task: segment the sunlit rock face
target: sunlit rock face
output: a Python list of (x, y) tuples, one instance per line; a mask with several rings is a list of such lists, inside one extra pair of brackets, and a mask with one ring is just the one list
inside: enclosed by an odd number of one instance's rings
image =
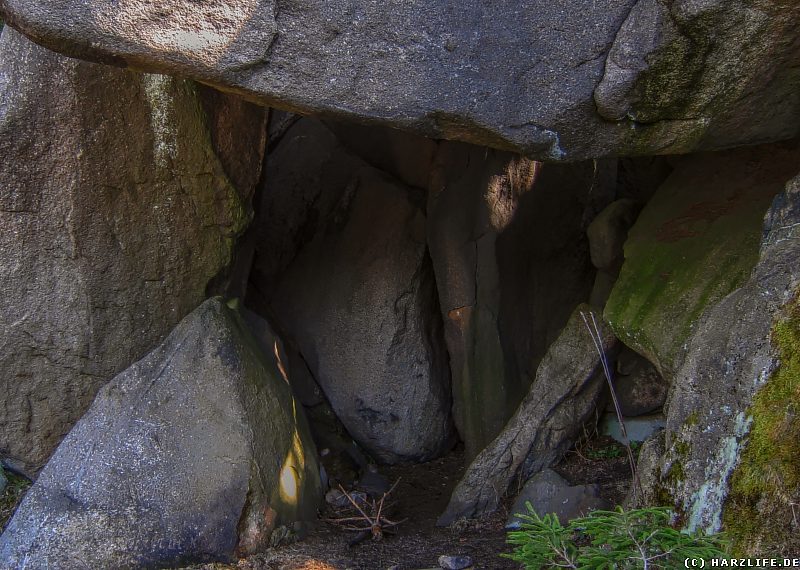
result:
[(0, 297), (0, 457), (20, 471), (35, 475), (61, 439), (86, 410), (100, 386), (156, 346), (179, 321), (205, 299), (210, 285), (230, 266), (236, 240), (251, 217), (250, 202), (259, 173), (264, 146), (264, 110), (190, 82), (159, 75), (145, 75), (70, 59), (51, 52), (6, 27), (0, 40)]
[(800, 108), (796, 67), (800, 50), (792, 39), (800, 14), (798, 3), (775, 0), (752, 0), (693, 2), (682, 0), (586, 0), (568, 5), (547, 0), (505, 1), (491, 4), (442, 0), (422, 4), (410, 3), (231, 0), (209, 4), (182, 0), (154, 3), (138, 0), (1, 0), (0, 9), (9, 24), (52, 49), (78, 57), (189, 77), (245, 94), (264, 103), (287, 109), (379, 122), (434, 137), (460, 140), (524, 153), (540, 160), (571, 160), (609, 155), (681, 152), (788, 138), (798, 132), (796, 117)]
[(316, 454), (301, 408), (294, 398), (277, 356), (261, 350), (237, 310), (231, 309), (219, 298), (211, 298), (186, 317), (159, 347), (104, 386), (90, 409), (64, 440), (27, 495), (0, 540), (0, 556), (4, 567), (63, 568), (91, 567), (110, 568), (171, 567), (194, 561), (227, 560), (265, 548), (275, 527), (314, 517), (321, 494)]

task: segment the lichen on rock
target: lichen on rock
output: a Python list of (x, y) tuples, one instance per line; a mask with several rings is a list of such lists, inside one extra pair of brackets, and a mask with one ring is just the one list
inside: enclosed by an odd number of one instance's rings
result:
[(758, 262), (743, 285), (706, 310), (694, 326), (684, 360), (674, 377), (674, 386), (667, 404), (668, 412), (663, 459), (648, 467), (642, 476), (680, 510), (688, 527), (709, 531), (728, 530), (739, 552), (792, 551), (795, 519), (791, 504), (797, 498), (797, 421), (793, 411), (797, 401), (796, 342), (798, 338), (797, 294), (800, 277), (796, 261), (800, 252), (800, 236), (797, 230), (800, 211), (800, 176), (789, 181), (784, 192), (775, 197), (764, 222)]
[(795, 299), (783, 309), (783, 314), (772, 328), (772, 341), (776, 347), (780, 364), (766, 384), (758, 391), (748, 412), (753, 423), (737, 468), (733, 473), (723, 519), (726, 530), (741, 553), (778, 552), (789, 554), (797, 551), (800, 542), (798, 535), (797, 509), (800, 502), (800, 378), (800, 289)]

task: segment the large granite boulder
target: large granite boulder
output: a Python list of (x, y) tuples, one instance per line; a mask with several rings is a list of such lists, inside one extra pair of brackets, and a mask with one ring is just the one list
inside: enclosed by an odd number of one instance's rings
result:
[[(800, 20), (800, 4), (781, 0), (638, 0), (626, 17), (606, 58), (602, 81), (594, 92), (599, 114), (612, 122), (626, 118), (633, 126), (683, 122), (684, 130), (681, 136), (686, 147), (716, 148), (786, 139), (797, 135), (797, 118), (800, 102), (797, 92), (800, 81), (796, 71), (800, 58), (800, 45), (795, 40), (795, 31)], [(666, 136), (661, 144), (675, 144)], [(629, 140), (640, 138), (632, 132)]]
[(787, 183), (786, 191), (776, 198), (765, 219), (758, 262), (742, 286), (706, 310), (697, 322), (688, 344), (688, 354), (677, 375), (677, 383), (669, 400), (664, 452), (639, 465), (652, 495), (662, 502), (675, 502), (690, 529), (727, 530), (739, 553), (771, 552), (790, 555), (800, 545), (796, 515), (791, 504), (800, 496), (800, 448), (800, 423), (796, 411), (800, 405), (800, 372), (797, 348), (800, 344), (800, 310), (797, 303), (800, 292), (800, 231), (800, 176)]
[(341, 421), (358, 444), (381, 461), (425, 460), (442, 453), (452, 441), (449, 377), (432, 267), (425, 242), (425, 218), (418, 193), (344, 149), (330, 130), (316, 120), (302, 119), (291, 128), (266, 163), (264, 194), (257, 221), (259, 228), (255, 261), (247, 303), (257, 311), (272, 315), (277, 326), (294, 343)]
[(625, 246), (625, 261), (606, 305), (604, 315), (622, 341), (652, 362), (667, 381), (671, 382), (684, 357), (688, 340), (694, 332), (697, 320), (705, 310), (744, 283), (757, 260), (763, 216), (775, 196), (795, 173), (800, 156), (800, 149), (794, 142), (721, 152), (685, 156), (677, 162), (674, 170), (643, 209), (629, 233)]
[(583, 219), (591, 216), (593, 196), (614, 190), (613, 161), (584, 162), (565, 165), (539, 163), (514, 154), (460, 143), (442, 142), (434, 160), (428, 196), (428, 242), (436, 278), (453, 382), (453, 414), (470, 460), (500, 433), (522, 400), (550, 343), (557, 337), (575, 306), (588, 299), (594, 278)]
[(437, 522), (441, 525), (448, 525), (463, 517), (472, 518), (494, 511), (514, 481), (525, 481), (543, 469), (552, 465), (573, 445), (586, 423), (593, 419), (605, 383), (598, 349), (601, 349), (612, 365), (618, 344), (609, 327), (596, 317), (601, 330), (600, 344), (596, 345), (586, 327), (584, 316), (592, 323), (591, 309), (585, 303), (575, 310), (558, 338), (553, 342), (538, 368), (536, 377), (525, 398), (502, 432), (475, 458), (454, 490), (447, 508)]
[[(259, 174), (263, 143), (264, 110), (189, 82), (162, 76), (139, 74), (69, 59), (42, 49), (6, 26), (0, 39), (0, 235), (0, 425), (0, 457), (31, 476), (42, 466), (56, 445), (87, 408), (100, 386), (153, 348), (179, 321), (205, 298), (206, 292), (230, 263), (235, 241), (251, 217), (249, 201)], [(235, 141), (224, 133), (237, 130)]]
[(679, 152), (788, 138), (798, 133), (800, 105), (796, 67), (800, 50), (794, 39), (800, 6), (785, 0), (667, 0), (595, 0), (567, 6), (548, 0), (507, 1), (490, 4), (441, 0), (418, 4), (359, 1), (344, 3), (261, 0), (226, 0), (205, 5), (188, 0), (153, 3), (145, 0), (1, 0), (0, 12), (10, 24), (48, 47), (76, 57), (197, 79), (281, 108), (382, 123), (437, 138), (455, 139), (520, 152), (545, 160), (592, 158), (607, 155)]
[(280, 525), (290, 525), (296, 520), (315, 517), (321, 494), (317, 459), (302, 412), (294, 400), (275, 356), (261, 351), (241, 316), (218, 298), (210, 299), (181, 321), (160, 346), (103, 387), (88, 412), (67, 435), (26, 496), (0, 540), (0, 568), (164, 568), (191, 562), (230, 559), (268, 546), (271, 532)]

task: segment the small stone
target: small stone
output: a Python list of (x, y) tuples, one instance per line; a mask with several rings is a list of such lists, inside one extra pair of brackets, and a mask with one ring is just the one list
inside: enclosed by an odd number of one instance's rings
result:
[(338, 489), (330, 489), (325, 495), (325, 499), (327, 503), (331, 505), (338, 506), (343, 498), (346, 500), (343, 493)]
[(526, 503), (530, 503), (537, 514), (541, 516), (551, 513), (556, 514), (561, 522), (565, 522), (586, 514), (593, 510), (608, 508), (608, 504), (599, 497), (599, 488), (595, 485), (584, 485), (570, 486), (568, 482), (552, 469), (545, 469), (527, 481), (519, 494), (512, 507), (510, 516), (506, 525), (506, 529), (518, 529), (522, 521), (515, 515), (528, 513)]
[[(331, 505), (338, 508), (346, 507), (351, 505), (350, 501), (344, 493), (338, 489), (331, 489), (326, 493), (325, 498), (326, 502)], [(358, 504), (365, 504), (367, 500), (367, 494), (361, 491), (354, 491), (349, 493), (350, 497)]]
[(439, 567), (445, 570), (464, 570), (472, 567), (472, 559), (467, 556), (459, 556), (441, 555), (438, 560)]

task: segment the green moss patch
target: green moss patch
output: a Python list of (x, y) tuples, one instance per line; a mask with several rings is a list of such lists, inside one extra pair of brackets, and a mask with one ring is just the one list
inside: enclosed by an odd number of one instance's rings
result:
[(0, 497), (0, 534), (4, 530), (8, 522), (31, 484), (28, 480), (13, 474), (5, 472), (8, 483), (4, 491)]
[(788, 308), (784, 317), (773, 328), (772, 341), (779, 351), (780, 366), (762, 389), (757, 393), (750, 411), (753, 421), (747, 444), (731, 482), (731, 488), (723, 518), (726, 531), (732, 538), (735, 549), (743, 554), (791, 554), (800, 551), (800, 535), (796, 522), (800, 515), (800, 412), (800, 296)]
[(670, 376), (679, 364), (695, 322), (707, 308), (740, 286), (748, 277), (758, 258), (764, 212), (791, 175), (788, 161), (790, 152), (770, 144), (757, 149), (701, 154), (684, 158), (646, 206), (629, 234), (625, 247), (625, 262), (605, 309), (605, 316), (621, 340), (651, 360), (664, 376)]

